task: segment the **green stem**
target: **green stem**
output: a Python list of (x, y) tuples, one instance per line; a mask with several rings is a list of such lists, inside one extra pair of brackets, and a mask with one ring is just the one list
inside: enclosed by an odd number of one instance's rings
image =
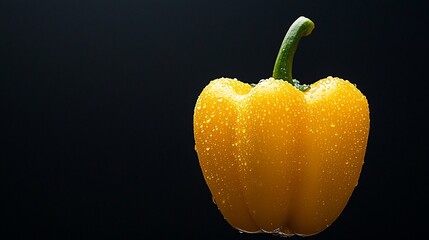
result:
[(273, 78), (277, 79), (281, 79), (287, 81), (295, 86), (292, 76), (292, 67), (294, 55), (296, 51), (299, 42), (302, 36), (307, 36), (311, 33), (314, 28), (314, 23), (309, 19), (305, 17), (301, 16), (293, 23), (286, 34), (279, 51), (274, 67), (273, 74)]

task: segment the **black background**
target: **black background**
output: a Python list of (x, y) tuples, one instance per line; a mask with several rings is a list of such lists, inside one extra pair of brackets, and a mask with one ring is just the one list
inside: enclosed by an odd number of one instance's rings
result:
[(0, 6), (0, 114), (1, 121), (0, 170), (0, 239), (20, 239), (53, 238), (62, 239), (153, 239), (183, 237), (194, 237), (198, 239), (279, 239), (267, 234), (243, 234), (229, 226), (215, 206), (203, 178), (194, 149), (192, 122), (194, 105), (200, 92), (210, 80), (220, 77), (235, 77), (245, 82), (254, 83), (270, 76), (277, 52), (284, 35), (290, 25), (298, 16), (303, 15), (313, 20), (317, 26), (312, 35), (302, 40), (295, 57), (294, 77), (307, 84), (329, 75), (351, 80), (368, 97), (371, 113), (371, 129), (365, 162), (359, 183), (342, 215), (326, 231), (307, 239), (361, 239), (369, 237), (388, 239), (415, 238), (426, 232), (427, 218), (425, 210), (428, 201), (426, 136), (427, 88), (427, 10), (422, 1), (370, 1), (267, 1), (198, 1), (194, 0), (172, 1), (129, 0), (115, 1), (1, 1)]

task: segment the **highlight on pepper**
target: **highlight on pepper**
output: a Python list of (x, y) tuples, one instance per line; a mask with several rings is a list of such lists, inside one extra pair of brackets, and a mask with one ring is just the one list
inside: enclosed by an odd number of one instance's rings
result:
[(314, 235), (326, 229), (339, 217), (357, 185), (364, 161), (370, 126), (369, 106), (366, 97), (348, 80), (329, 76), (310, 85), (300, 85), (298, 81), (292, 78), (292, 62), (300, 38), (310, 34), (314, 28), (314, 24), (309, 18), (299, 17), (291, 26), (282, 43), (275, 64), (272, 77), (261, 81), (256, 85), (248, 84), (232, 78), (221, 78), (211, 81), (203, 90), (199, 96), (195, 106), (193, 120), (195, 147), (204, 178), (219, 210), (229, 224), (240, 231), (250, 233), (269, 233), (285, 236), (299, 235), (304, 236)]

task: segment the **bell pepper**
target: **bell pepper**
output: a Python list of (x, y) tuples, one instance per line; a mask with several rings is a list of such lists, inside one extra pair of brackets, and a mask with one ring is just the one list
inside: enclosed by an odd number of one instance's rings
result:
[(350, 81), (335, 77), (327, 77), (309, 85), (302, 85), (292, 77), (292, 60), (301, 37), (309, 35), (314, 28), (314, 24), (309, 18), (299, 17), (290, 27), (283, 41), (274, 67), (273, 76), (256, 84), (248, 84), (232, 78), (220, 78), (212, 81), (203, 89), (196, 102), (193, 119), (195, 146), (203, 176), (218, 208), (228, 223), (240, 231), (250, 233), (262, 232), (288, 236), (295, 234), (305, 236), (317, 234), (332, 224), (342, 212), (358, 183), (364, 160), (370, 125), (369, 106), (366, 98)]

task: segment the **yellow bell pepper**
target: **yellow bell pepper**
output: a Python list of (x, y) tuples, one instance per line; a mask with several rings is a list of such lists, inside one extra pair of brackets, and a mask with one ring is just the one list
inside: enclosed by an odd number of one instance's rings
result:
[(311, 33), (314, 27), (313, 21), (301, 16), (292, 24), (281, 46), (274, 69), (272, 78), (262, 80), (256, 85), (247, 84), (234, 79), (222, 78), (211, 81), (203, 90), (197, 100), (194, 112), (194, 129), (195, 147), (203, 175), (218, 208), (230, 225), (241, 231), (251, 233), (264, 232), (289, 236), (296, 234), (306, 236), (321, 232), (334, 222), (345, 207), (358, 181), (364, 160), (370, 125), (369, 107), (366, 97), (349, 81), (334, 77), (328, 77), (310, 85), (299, 85), (298, 81), (292, 79), (291, 70), (293, 57), (300, 38)]

